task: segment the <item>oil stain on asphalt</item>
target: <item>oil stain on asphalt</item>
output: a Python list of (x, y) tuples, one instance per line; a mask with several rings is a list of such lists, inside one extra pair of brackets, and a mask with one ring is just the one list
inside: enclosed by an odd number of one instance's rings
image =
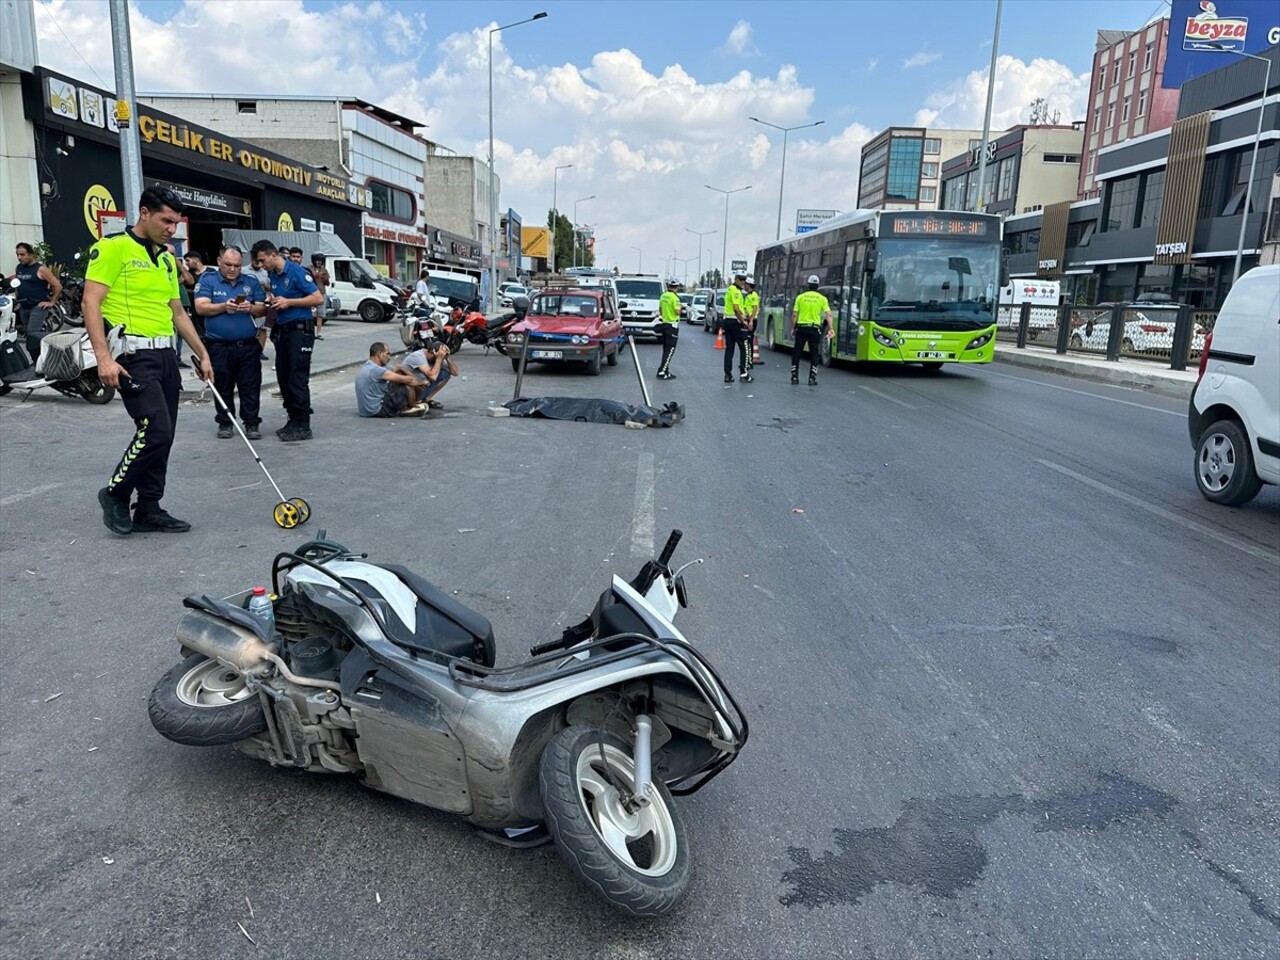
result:
[(810, 850), (790, 847), (789, 854), (796, 865), (781, 878), (794, 889), (779, 899), (784, 905), (814, 907), (836, 904), (855, 904), (879, 884), (898, 884), (915, 887), (932, 896), (949, 898), (977, 881), (988, 861), (987, 851), (978, 838), (978, 828), (1003, 814), (1030, 817), (1036, 832), (1075, 830), (1101, 830), (1117, 822), (1136, 817), (1164, 817), (1177, 803), (1176, 798), (1116, 774), (1103, 774), (1096, 789), (1032, 800), (1020, 795), (957, 797), (907, 801), (900, 818), (889, 828), (834, 830), (838, 852), (825, 852), (816, 859)]

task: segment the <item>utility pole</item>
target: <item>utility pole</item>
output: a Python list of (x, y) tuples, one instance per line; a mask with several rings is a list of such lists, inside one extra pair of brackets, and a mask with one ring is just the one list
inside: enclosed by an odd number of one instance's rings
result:
[(137, 127), (132, 118), (132, 108), (136, 105), (135, 83), (132, 63), (128, 0), (110, 0), (110, 15), (117, 98), (116, 117), (120, 130), (122, 175), (124, 187), (124, 211), (130, 220), (138, 215), (143, 179), (139, 137)]
[(988, 84), (982, 141), (979, 163), (978, 196), (975, 208), (977, 212), (985, 212), (986, 202), (986, 184), (987, 148), (990, 132), (995, 76), (997, 63), (1001, 17), (1003, 0), (997, 0), (997, 6), (992, 46), (992, 52)]

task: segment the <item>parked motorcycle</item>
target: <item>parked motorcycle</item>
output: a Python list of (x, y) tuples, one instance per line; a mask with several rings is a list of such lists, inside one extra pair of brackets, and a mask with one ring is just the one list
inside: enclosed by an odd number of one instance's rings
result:
[(463, 324), (464, 335), (469, 342), (485, 347), (486, 353), (490, 347), (496, 348), (501, 355), (507, 355), (506, 336), (512, 326), (524, 319), (528, 309), (529, 302), (527, 297), (513, 297), (512, 302), (512, 311), (488, 319), (480, 312), (474, 312), (466, 317)]
[[(9, 304), (0, 309), (0, 396), (15, 389), (27, 391), (28, 395), (38, 389), (49, 388), (68, 396), (78, 396), (93, 404), (107, 404), (114, 398), (116, 390), (103, 384), (97, 373), (97, 359), (87, 333), (82, 330), (44, 334), (39, 338), (40, 352), (33, 366), (30, 355), (21, 342), (12, 298), (2, 297)], [(16, 370), (19, 361), (25, 361), (25, 365)]]
[(497, 669), (493, 629), (486, 619), (401, 565), (375, 564), (324, 537), (274, 558), (274, 626), (246, 609), (249, 591), (223, 600), (190, 595), (176, 633), (185, 659), (157, 682), (147, 708), (155, 729), (174, 742), (199, 746), (228, 745), (274, 765), (358, 775), (369, 787), (463, 817), (485, 836), (516, 847), (553, 841), (568, 864), (599, 897), (634, 916), (663, 914), (683, 898), (692, 875), (686, 831), (672, 797), (694, 793), (733, 762), (748, 739), (747, 720), (711, 665), (671, 622), (688, 597), (682, 573), (669, 565), (681, 531), (674, 531), (658, 559), (647, 562), (631, 582), (615, 576), (586, 619), (549, 643), (534, 646), (526, 662)]

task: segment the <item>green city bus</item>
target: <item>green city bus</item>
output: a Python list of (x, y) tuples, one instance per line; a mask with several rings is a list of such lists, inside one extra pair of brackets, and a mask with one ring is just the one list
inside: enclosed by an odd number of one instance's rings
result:
[(819, 289), (830, 301), (835, 329), (833, 339), (822, 343), (822, 361), (916, 362), (935, 372), (946, 362), (987, 363), (993, 359), (998, 293), (1002, 285), (1001, 220), (995, 215), (945, 211), (859, 211), (833, 217), (814, 231), (757, 249), (754, 274), (762, 303), (758, 331), (762, 343), (778, 350), (791, 349), (790, 324), (792, 304), (813, 274), (820, 278)]

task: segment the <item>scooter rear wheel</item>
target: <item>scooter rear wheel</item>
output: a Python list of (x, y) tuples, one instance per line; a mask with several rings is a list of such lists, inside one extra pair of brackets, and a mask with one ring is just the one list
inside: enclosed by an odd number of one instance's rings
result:
[(692, 876), (685, 831), (665, 784), (655, 780), (649, 804), (634, 811), (625, 809), (622, 792), (614, 784), (633, 790), (635, 771), (630, 746), (616, 735), (603, 735), (594, 727), (568, 727), (556, 735), (545, 748), (540, 763), (540, 789), (548, 825), (557, 848), (568, 864), (598, 896), (624, 912), (637, 916), (657, 916), (670, 910), (684, 897)]
[(244, 740), (268, 728), (259, 698), (246, 686), (242, 676), (219, 663), (196, 653), (167, 672), (154, 687), (148, 702), (148, 714), (155, 729), (169, 740), (186, 745), (209, 746), (233, 743)]

